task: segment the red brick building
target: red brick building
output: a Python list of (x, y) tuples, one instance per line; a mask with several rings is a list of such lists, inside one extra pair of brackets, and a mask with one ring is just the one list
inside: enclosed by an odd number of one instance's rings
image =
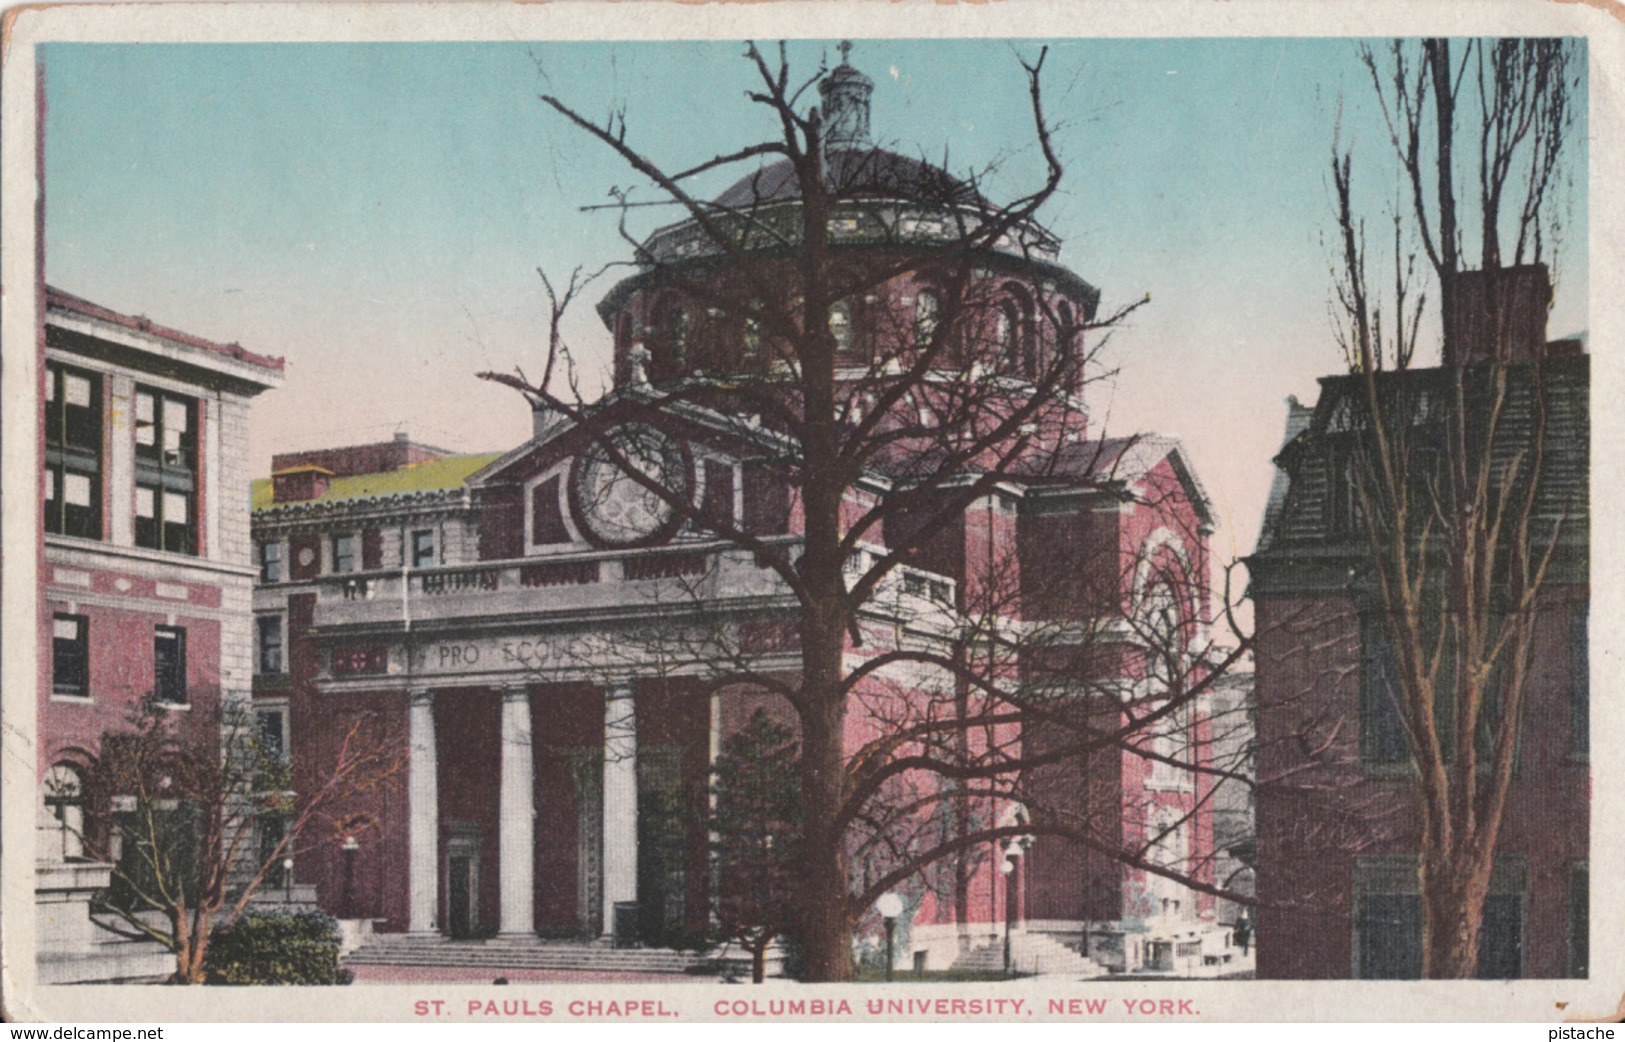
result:
[(111, 866), (88, 859), (91, 852), (106, 849), (108, 817), (119, 794), (97, 788), (103, 736), (129, 728), (132, 708), (148, 694), (177, 711), (184, 740), (217, 744), (221, 703), (249, 699), (253, 640), (249, 613), (253, 576), (249, 568), (247, 413), (251, 398), (282, 383), (282, 360), (188, 334), (46, 287), (41, 322), (41, 425), (38, 720), (40, 952), (41, 980), (73, 980), (118, 971), (118, 960), (88, 920), (88, 898), (108, 881)]
[[(503, 454), (455, 455), (399, 437), (393, 442), (279, 456), (255, 489), (257, 704), (269, 719), (281, 712), (296, 761), (321, 762), (325, 743), (357, 719), (378, 736), (405, 736), (412, 750), (409, 784), (364, 809), (377, 828), (312, 850), (294, 870), (342, 918), (375, 920), (384, 932), (571, 937), (610, 934), (623, 907), (646, 939), (671, 942), (706, 931), (710, 883), (704, 826), (712, 759), (759, 706), (789, 719), (788, 705), (738, 675), (794, 677), (796, 599), (765, 560), (649, 495), (608, 458), (596, 435), (538, 407), (533, 439)], [(1182, 449), (1169, 439), (1091, 439), (1078, 383), (1060, 394), (1068, 418), (1040, 433), (1031, 474), (1014, 474), (940, 530), (865, 603), (848, 668), (904, 641), (947, 647), (964, 612), (995, 610), (1003, 627), (1050, 632), (1042, 652), (1010, 665), (1021, 681), (1092, 699), (1107, 685), (1155, 698), (1134, 628), (1161, 610), (1194, 645), (1207, 627), (1208, 507)], [(794, 555), (805, 533), (799, 495), (777, 460), (791, 448), (771, 423), (703, 399), (651, 411), (649, 400), (688, 381), (771, 380), (780, 360), (757, 318), (712, 307), (689, 279), (733, 279), (695, 221), (659, 229), (642, 246), (651, 262), (610, 290), (598, 309), (614, 341), (615, 390), (591, 409), (598, 430), (616, 430), (634, 456), (710, 521), (746, 532), (768, 552)], [(993, 940), (1004, 923), (1036, 920), (1077, 952), (1092, 922), (1161, 917), (1184, 924), (1187, 948), (1212, 906), (1063, 844), (1027, 837), (960, 858), (951, 878), (910, 883), (899, 960), (940, 969)], [(820, 85), (832, 120), (827, 167), (855, 201), (829, 221), (833, 241), (887, 262), (903, 233), (918, 251), (954, 239), (954, 210), (986, 203), (942, 170), (868, 143), (868, 79), (844, 63)], [(1073, 807), (1091, 821), (1109, 802), (1114, 840), (1194, 877), (1211, 880), (1211, 824), (1203, 789), (1168, 773), (1171, 761), (1205, 755), (1201, 708), (1135, 739), (1165, 752), (1160, 771), (1131, 748), (1062, 770), (1090, 776), (1089, 800)], [(1025, 224), (979, 256), (975, 291), (988, 299), (985, 359), (957, 364), (1009, 367), (1004, 395), (1026, 395), (1056, 346), (1054, 329), (1092, 320), (1099, 293), (1057, 261), (1059, 245), (1044, 229)], [(828, 314), (848, 421), (859, 424), (890, 377), (898, 335), (929, 336), (945, 302), (930, 274), (903, 269)], [(844, 737), (853, 750), (871, 738), (882, 707), (944, 697), (942, 676), (892, 671), (866, 681)], [(802, 204), (789, 164), (778, 162), (719, 195), (717, 205), (770, 225)], [(906, 437), (853, 487), (847, 507), (853, 519), (918, 462)], [(879, 528), (855, 550), (855, 568), (889, 551)], [(992, 800), (979, 814), (1021, 825), (1028, 809)], [(1135, 949), (1133, 965), (1173, 965), (1172, 933), (1163, 950)], [(1007, 723), (973, 742), (1019, 743), (1020, 729)], [(933, 403), (911, 399), (892, 409), (923, 415)]]
[[(1259, 544), (1249, 563), (1257, 629), (1258, 769), (1258, 968), (1261, 978), (1417, 977), (1422, 967), (1415, 770), (1388, 679), (1393, 669), (1346, 462), (1346, 398), (1363, 387), (1354, 376), (1323, 377), (1319, 400), (1311, 407), (1290, 401), (1284, 448)], [(1489, 977), (1561, 977), (1586, 975), (1590, 775), (1587, 640), (1588, 599), (1589, 361), (1577, 341), (1546, 342), (1544, 317), (1549, 296), (1544, 267), (1463, 277), (1475, 295), (1512, 289), (1531, 298), (1497, 339), (1485, 323), (1457, 323), (1462, 362), (1471, 371), (1498, 353), (1514, 387), (1507, 426), (1528, 441), (1534, 401), (1542, 401), (1546, 418), (1537, 517), (1564, 520), (1540, 600), (1515, 772), (1484, 913), (1479, 974)], [(1443, 384), (1444, 368), (1416, 369), (1403, 375), (1407, 394)]]

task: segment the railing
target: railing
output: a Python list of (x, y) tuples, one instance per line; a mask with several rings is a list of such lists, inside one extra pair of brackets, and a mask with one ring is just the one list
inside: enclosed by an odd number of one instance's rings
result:
[[(666, 596), (660, 583), (681, 585), (680, 595), (735, 597), (781, 596), (787, 592), (772, 566), (774, 557), (793, 556), (801, 541), (796, 535), (767, 538), (768, 552), (756, 554), (719, 541), (617, 551), (578, 551), (546, 556), (452, 565), (412, 571), (384, 570), (323, 577), (317, 588), (319, 609), (333, 622), (360, 622), (468, 615), (491, 611), (548, 609), (567, 610), (570, 605), (601, 605)], [(943, 576), (901, 564), (889, 573), (873, 594), (877, 606), (903, 599), (925, 602), (910, 611), (952, 610), (956, 600), (956, 583)], [(854, 579), (873, 563), (873, 553), (860, 550), (848, 564), (849, 578)], [(542, 591), (552, 591), (546, 601), (533, 600)]]

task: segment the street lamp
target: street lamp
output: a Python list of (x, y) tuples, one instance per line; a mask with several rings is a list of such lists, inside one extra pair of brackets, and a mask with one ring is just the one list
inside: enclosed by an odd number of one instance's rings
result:
[(284, 878), (285, 898), (285, 905), (291, 907), (291, 889), (292, 873), (294, 865), (294, 860), (291, 857), (283, 859), (282, 866)]
[(901, 915), (904, 906), (901, 898), (894, 893), (886, 893), (876, 901), (875, 907), (883, 919), (886, 941), (886, 954), (885, 973), (887, 982), (892, 982), (894, 978), (894, 938), (896, 919)]
[(1005, 924), (1003, 952), (1004, 973), (1006, 978), (1010, 978), (1012, 971), (1012, 948), (1011, 933), (1015, 903), (1012, 899), (1012, 891), (1014, 884), (1014, 874), (1016, 867), (1016, 851), (1012, 848), (1006, 852), (1001, 864), (1000, 870), (1005, 879)]

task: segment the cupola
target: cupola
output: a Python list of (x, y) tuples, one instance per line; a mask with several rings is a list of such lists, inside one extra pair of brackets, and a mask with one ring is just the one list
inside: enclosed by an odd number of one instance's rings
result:
[(850, 65), (848, 60), (852, 46), (851, 40), (843, 40), (840, 45), (842, 62), (818, 83), (822, 104), (825, 149), (830, 151), (861, 150), (870, 148), (870, 99), (873, 88), (873, 81)]

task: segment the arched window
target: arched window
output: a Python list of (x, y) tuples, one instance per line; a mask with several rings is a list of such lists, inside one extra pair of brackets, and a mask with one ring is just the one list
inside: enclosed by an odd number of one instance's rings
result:
[[(756, 359), (760, 356), (762, 349), (762, 335), (760, 319), (753, 314), (745, 316), (743, 323), (743, 355), (746, 360)], [(752, 301), (753, 310), (757, 307), (759, 302)]]
[(838, 354), (848, 354), (852, 348), (853, 338), (852, 318), (850, 306), (843, 300), (832, 305), (829, 310), (828, 325)]
[(1032, 377), (1036, 353), (1033, 344), (1033, 312), (1030, 298), (1022, 286), (1012, 282), (1004, 285), (995, 320), (996, 346), (998, 353), (997, 365), (1005, 372)]
[(81, 860), (84, 856), (84, 785), (79, 769), (70, 764), (58, 762), (47, 771), (41, 785), (42, 802), (39, 832), (38, 856), (42, 859), (56, 861)]
[(669, 312), (666, 327), (666, 337), (671, 363), (678, 371), (686, 368), (688, 359), (690, 318), (687, 311), (679, 307)]
[(1007, 299), (1000, 305), (995, 320), (995, 343), (1001, 364), (1013, 371), (1019, 370), (1022, 364), (1022, 318), (1021, 313), (1015, 301)]
[(1055, 351), (1059, 357), (1065, 359), (1070, 374), (1062, 386), (1073, 394), (1081, 393), (1083, 386), (1083, 367), (1075, 315), (1069, 301), (1061, 299), (1056, 306), (1057, 326), (1055, 337)]
[(936, 332), (939, 322), (941, 302), (936, 292), (929, 289), (923, 289), (918, 293), (915, 303), (915, 332), (917, 344), (923, 345), (929, 343)]

